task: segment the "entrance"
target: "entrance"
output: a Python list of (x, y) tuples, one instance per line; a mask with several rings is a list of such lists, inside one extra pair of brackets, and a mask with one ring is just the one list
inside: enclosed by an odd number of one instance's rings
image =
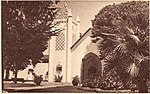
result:
[(88, 75), (90, 75), (96, 73), (97, 70), (96, 69), (94, 66), (90, 66), (88, 70)]
[(101, 63), (99, 57), (95, 54), (91, 52), (87, 54), (86, 54), (82, 60), (81, 76), (81, 82), (85, 80), (86, 79), (88, 79), (95, 74), (98, 73), (100, 74), (101, 72)]

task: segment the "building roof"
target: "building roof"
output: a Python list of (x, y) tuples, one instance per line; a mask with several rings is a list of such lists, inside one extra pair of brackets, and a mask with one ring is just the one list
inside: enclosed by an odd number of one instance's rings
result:
[[(77, 46), (82, 43), (82, 40), (83, 42), (86, 38), (87, 36), (88, 38), (88, 35), (91, 30), (91, 28), (89, 28), (77, 41), (72, 45), (70, 49), (72, 49), (76, 46)], [(80, 43), (79, 44), (79, 42), (80, 42)]]

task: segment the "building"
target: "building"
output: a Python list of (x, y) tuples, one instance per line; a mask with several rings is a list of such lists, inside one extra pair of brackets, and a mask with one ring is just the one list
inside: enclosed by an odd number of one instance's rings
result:
[[(67, 7), (65, 7), (61, 9), (63, 10), (61, 17), (57, 17), (59, 18), (57, 20), (61, 22), (59, 26), (59, 28), (64, 28), (64, 29), (58, 36), (54, 37), (52, 37), (49, 41), (49, 51), (48, 49), (49, 57), (49, 81), (53, 81), (55, 80), (55, 76), (53, 75), (59, 75), (63, 76), (62, 81), (63, 82), (71, 82), (73, 77), (75, 77), (77, 74), (82, 80), (88, 78), (89, 75), (93, 73), (100, 72), (101, 72), (101, 64), (98, 55), (99, 52), (96, 44), (91, 42), (91, 28), (90, 28), (82, 35), (81, 36), (80, 29), (80, 22), (79, 17), (78, 15), (76, 20), (75, 21), (72, 17), (71, 10), (68, 10)], [(59, 66), (61, 66), (60, 69), (61, 70), (57, 70)]]
[(17, 76), (23, 78), (27, 80), (32, 80), (31, 73), (27, 72), (30, 70), (28, 69), (33, 69), (35, 73), (39, 75), (43, 75), (44, 80), (47, 80), (51, 82), (54, 82), (58, 76), (58, 75), (62, 77), (62, 82), (71, 82), (73, 77), (75, 77), (77, 74), (81, 79), (81, 81), (90, 77), (93, 73), (97, 73), (97, 72), (101, 73), (101, 64), (100, 60), (98, 56), (99, 52), (96, 43), (92, 43), (91, 40), (91, 28), (88, 29), (85, 33), (81, 34), (80, 31), (80, 20), (78, 15), (75, 21), (72, 17), (71, 9), (70, 11), (65, 4), (60, 4), (61, 10), (58, 14), (56, 21), (57, 21), (60, 23), (58, 27), (55, 28), (62, 28), (63, 30), (57, 35), (59, 36), (53, 36), (48, 42), (48, 48), (44, 53), (44, 57), (42, 58), (42, 62), (37, 64), (35, 68), (34, 68), (30, 66), (25, 69), (26, 70), (20, 71)]

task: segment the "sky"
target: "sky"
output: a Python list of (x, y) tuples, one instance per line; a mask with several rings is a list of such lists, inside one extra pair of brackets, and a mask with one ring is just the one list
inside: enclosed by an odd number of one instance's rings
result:
[(69, 9), (71, 9), (72, 15), (73, 15), (73, 19), (76, 20), (77, 15), (79, 15), (81, 25), (80, 28), (80, 32), (83, 33), (87, 31), (90, 27), (92, 27), (91, 19), (92, 21), (95, 17), (95, 16), (100, 10), (101, 9), (107, 5), (111, 5), (114, 3), (116, 4), (121, 2), (117, 1), (113, 2), (115, 1), (64, 1), (66, 2)]

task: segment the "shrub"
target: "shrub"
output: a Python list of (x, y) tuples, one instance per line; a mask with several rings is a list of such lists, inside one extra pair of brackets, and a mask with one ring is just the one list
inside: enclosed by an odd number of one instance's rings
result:
[(77, 76), (73, 77), (73, 78), (72, 82), (73, 86), (78, 86), (78, 85), (80, 81), (79, 82), (79, 78), (80, 77)]
[(89, 79), (85, 79), (82, 84), (82, 87), (99, 88), (105, 90), (110, 90), (117, 89), (115, 90), (120, 89), (124, 89), (124, 86), (122, 82), (119, 78), (116, 80), (115, 81), (116, 77), (115, 78), (109, 75), (105, 76), (101, 76), (93, 77), (89, 77)]
[(82, 82), (82, 87), (88, 87), (88, 85), (89, 79), (87, 79)]
[(36, 85), (40, 85), (43, 79), (43, 76), (42, 78), (43, 75), (36, 75), (34, 72), (33, 74), (34, 78), (34, 82)]

